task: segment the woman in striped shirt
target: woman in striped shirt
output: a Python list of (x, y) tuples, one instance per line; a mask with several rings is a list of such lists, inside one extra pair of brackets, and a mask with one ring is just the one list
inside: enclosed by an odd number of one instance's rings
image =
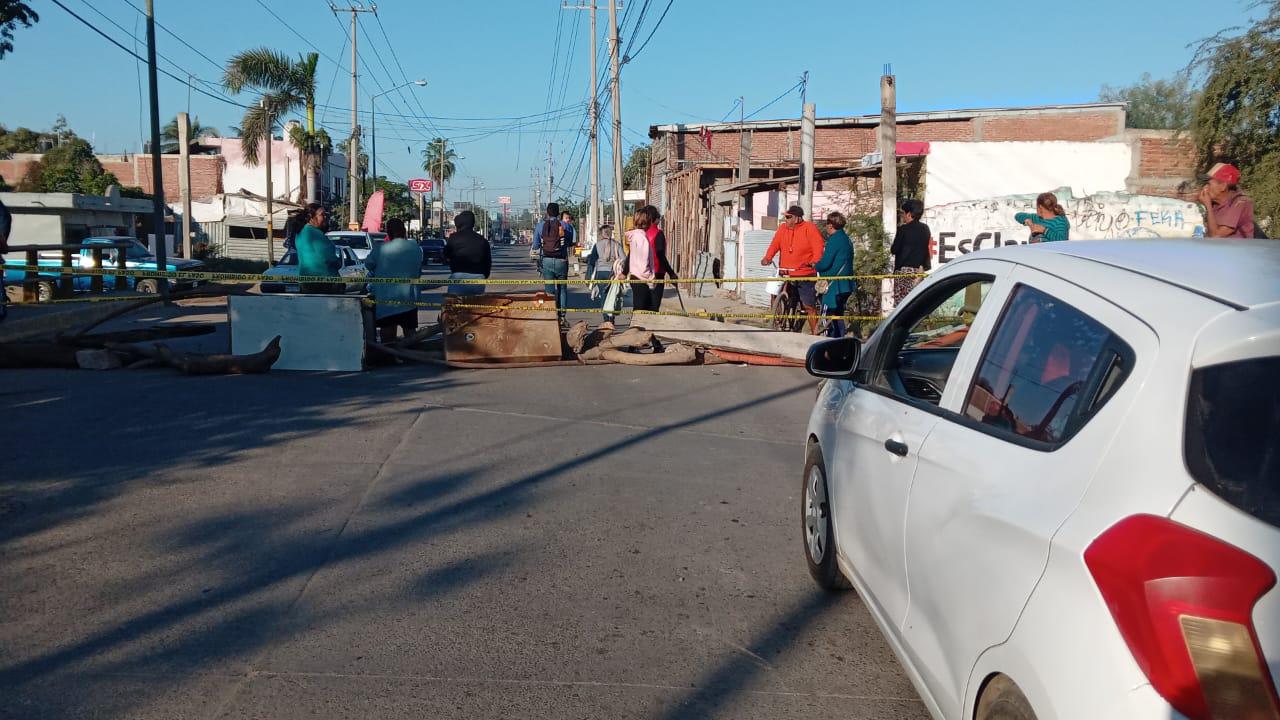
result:
[(1036, 242), (1065, 241), (1069, 239), (1070, 223), (1066, 215), (1065, 210), (1059, 203), (1055, 194), (1046, 192), (1041, 194), (1037, 198), (1036, 213), (1019, 213), (1015, 215), (1015, 221), (1030, 228), (1032, 234), (1029, 241)]

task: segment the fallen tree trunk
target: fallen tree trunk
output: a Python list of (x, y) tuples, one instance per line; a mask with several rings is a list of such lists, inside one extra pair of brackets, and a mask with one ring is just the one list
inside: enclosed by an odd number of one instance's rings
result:
[(664, 347), (663, 352), (643, 354), (626, 352), (622, 350), (614, 349), (603, 350), (602, 359), (621, 364), (640, 366), (684, 365), (695, 362), (697, 355), (693, 347), (681, 344), (672, 344)]
[(167, 346), (160, 344), (156, 345), (156, 349), (162, 361), (191, 375), (224, 374), (258, 374), (267, 372), (279, 358), (281, 351), (280, 344), (281, 336), (275, 336), (261, 352), (247, 355), (204, 355), (172, 351)]

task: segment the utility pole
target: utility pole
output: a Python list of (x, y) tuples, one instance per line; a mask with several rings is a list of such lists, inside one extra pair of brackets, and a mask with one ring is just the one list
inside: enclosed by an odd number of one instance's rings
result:
[(590, 102), (589, 109), (590, 127), (589, 131), (590, 143), (590, 183), (587, 231), (585, 235), (592, 243), (596, 240), (598, 229), (601, 224), (599, 186), (599, 155), (598, 132), (599, 115), (598, 94), (598, 79), (596, 46), (597, 32), (597, 9), (596, 0), (589, 0), (590, 5), (575, 5), (563, 4), (564, 9), (589, 10), (591, 39), (587, 46), (590, 57)]
[[(879, 131), (879, 144), (882, 157), (882, 219), (885, 235), (886, 247), (891, 246), (897, 229), (897, 189), (896, 158), (896, 82), (890, 65), (886, 64), (880, 85), (882, 110)], [(886, 313), (893, 308), (893, 280), (887, 278), (882, 281), (881, 296), (881, 312)]]
[(349, 226), (359, 227), (359, 209), (360, 193), (358, 181), (359, 145), (360, 128), (358, 121), (358, 99), (357, 92), (358, 86), (357, 21), (358, 13), (365, 12), (376, 13), (376, 5), (372, 4), (367, 8), (353, 4), (343, 9), (331, 3), (330, 8), (336, 15), (339, 11), (351, 13), (350, 25), (351, 29), (351, 135), (348, 146), (349, 162)]
[(801, 162), (799, 204), (804, 211), (807, 219), (814, 221), (812, 213), (813, 207), (816, 111), (814, 104), (805, 103), (802, 109), (801, 138)]
[(269, 266), (274, 266), (274, 258), (273, 195), (272, 158), (273, 134), (273, 125), (275, 120), (272, 115), (272, 109), (266, 101), (262, 99), (261, 104), (265, 111), (267, 132), (266, 139), (265, 167), (266, 173), (266, 220), (267, 250)]
[(620, 94), (620, 42), (617, 18), (617, 0), (609, 0), (610, 22), (611, 26), (610, 45), (612, 95), (612, 129), (614, 176), (614, 207), (616, 227), (615, 234), (624, 231), (623, 214), (623, 169), (621, 123)]
[(553, 152), (552, 143), (548, 142), (546, 191), (547, 193), (547, 202), (554, 202), (554, 196), (553, 191), (554, 187), (553, 178)]
[(445, 232), (445, 221), (446, 215), (444, 170), (446, 150), (447, 150), (447, 140), (441, 137), (438, 161), (438, 169), (440, 204), (440, 220), (439, 227), (442, 238)]
[[(146, 0), (147, 34), (147, 48), (150, 106), (151, 152), (153, 179), (153, 225), (156, 242), (155, 253), (158, 270), (167, 270), (167, 249), (165, 245), (165, 209), (159, 116), (155, 26), (153, 0)], [(169, 285), (167, 279), (161, 278), (156, 281), (163, 303), (169, 303)]]
[(179, 142), (179, 182), (182, 207), (182, 238), (183, 258), (192, 259), (191, 224), (190, 156), (190, 137), (189, 114), (184, 112), (177, 115), (177, 119)]

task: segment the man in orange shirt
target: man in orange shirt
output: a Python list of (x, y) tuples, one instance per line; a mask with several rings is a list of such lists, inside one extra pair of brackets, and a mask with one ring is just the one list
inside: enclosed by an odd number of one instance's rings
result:
[[(776, 254), (780, 253), (780, 272), (782, 276), (797, 277), (812, 277), (817, 275), (814, 265), (821, 260), (825, 243), (816, 225), (803, 219), (803, 209), (796, 205), (790, 207), (783, 216), (784, 224), (778, 228), (765, 256), (761, 259), (761, 265), (769, 265)], [(800, 303), (809, 319), (810, 334), (816, 334), (817, 317), (815, 283), (811, 281), (792, 283), (797, 288)]]

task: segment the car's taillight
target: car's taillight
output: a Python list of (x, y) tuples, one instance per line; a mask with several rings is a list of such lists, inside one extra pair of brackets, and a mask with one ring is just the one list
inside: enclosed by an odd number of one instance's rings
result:
[(1099, 536), (1084, 553), (1085, 561), (1129, 649), (1156, 691), (1181, 713), (1195, 720), (1224, 719), (1277, 720), (1280, 705), (1251, 621), (1254, 604), (1276, 584), (1276, 575), (1264, 562), (1242, 550), (1188, 527), (1157, 516), (1139, 515), (1126, 518)]

